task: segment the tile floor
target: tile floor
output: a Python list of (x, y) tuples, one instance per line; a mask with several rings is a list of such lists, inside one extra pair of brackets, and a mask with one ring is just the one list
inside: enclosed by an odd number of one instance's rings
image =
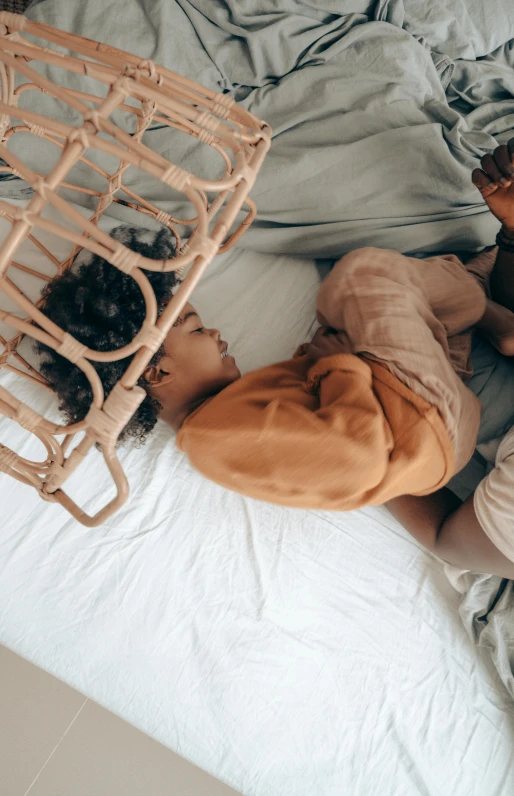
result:
[(0, 796), (237, 796), (236, 792), (183, 759), (56, 679), (0, 646)]

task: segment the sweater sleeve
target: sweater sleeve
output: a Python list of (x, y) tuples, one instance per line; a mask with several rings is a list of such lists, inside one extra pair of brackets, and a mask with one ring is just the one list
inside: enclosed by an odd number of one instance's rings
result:
[(393, 438), (381, 406), (373, 390), (372, 372), (368, 364), (354, 355), (340, 354), (322, 359), (312, 366), (304, 356), (247, 374), (204, 405), (186, 420), (177, 438), (178, 445), (188, 456), (194, 466), (208, 478), (228, 488), (262, 500), (296, 507), (350, 510), (370, 501), (375, 490), (386, 474)]

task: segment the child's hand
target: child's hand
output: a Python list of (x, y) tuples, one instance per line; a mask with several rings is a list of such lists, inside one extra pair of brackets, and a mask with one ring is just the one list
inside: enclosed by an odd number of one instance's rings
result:
[(322, 326), (317, 331), (307, 349), (306, 353), (313, 361), (317, 361), (322, 358), (338, 354), (351, 354), (352, 352), (350, 343), (345, 331), (337, 331), (326, 326)]
[(482, 169), (475, 169), (472, 173), (472, 182), (479, 190), (491, 211), (506, 228), (514, 230), (514, 138), (510, 138), (507, 145), (498, 146), (492, 154), (487, 154), (480, 160)]

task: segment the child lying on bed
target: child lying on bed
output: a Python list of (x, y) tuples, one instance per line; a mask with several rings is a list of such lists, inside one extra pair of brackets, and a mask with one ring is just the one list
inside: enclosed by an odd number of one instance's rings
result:
[[(201, 472), (220, 484), (253, 497), (295, 507), (349, 510), (372, 504), (380, 504), (406, 494), (426, 495), (439, 489), (468, 461), (474, 450), (480, 417), (480, 404), (451, 367), (449, 343), (462, 359), (471, 338), (461, 334), (474, 325), (481, 329), (499, 349), (509, 353), (514, 345), (514, 315), (486, 298), (481, 287), (454, 256), (415, 260), (391, 251), (363, 249), (342, 257), (320, 288), (317, 305), (322, 327), (294, 358), (241, 377), (218, 331), (204, 328), (192, 305), (187, 305), (140, 381), (149, 394), (124, 432), (142, 442), (159, 416), (178, 432), (177, 443)], [(66, 331), (91, 348), (105, 351), (130, 342), (144, 320), (144, 303), (135, 281), (95, 256), (91, 262), (53, 281), (47, 288), (44, 311)], [(91, 391), (81, 371), (54, 352), (48, 351), (42, 371), (59, 395), (63, 409), (72, 423), (84, 418), (91, 402)], [(174, 275), (151, 273), (159, 309), (168, 301), (174, 282)], [(123, 363), (95, 363), (107, 394), (127, 365)], [(117, 232), (130, 247), (152, 257), (169, 256), (140, 241), (135, 231)], [(166, 245), (161, 234), (155, 245)]]

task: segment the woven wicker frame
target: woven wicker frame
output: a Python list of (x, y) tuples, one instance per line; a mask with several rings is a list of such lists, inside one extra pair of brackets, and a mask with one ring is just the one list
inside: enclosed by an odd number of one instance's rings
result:
[[(38, 462), (25, 459), (0, 444), (0, 470), (37, 489), (44, 499), (61, 503), (80, 523), (94, 527), (107, 519), (128, 499), (128, 484), (115, 451), (117, 437), (146, 395), (136, 383), (160, 345), (213, 257), (233, 245), (255, 217), (255, 207), (248, 195), (270, 144), (271, 128), (235, 104), (228, 96), (213, 92), (151, 62), (100, 43), (32, 22), (20, 15), (0, 11), (0, 67), (1, 89), (0, 116), (0, 157), (9, 165), (0, 169), (21, 177), (35, 189), (23, 210), (0, 199), (0, 213), (13, 225), (0, 249), (0, 318), (17, 331), (10, 340), (0, 338), (0, 367), (44, 385), (44, 378), (19, 355), (18, 348), (24, 334), (47, 345), (77, 365), (90, 381), (94, 400), (84, 421), (69, 426), (50, 422), (0, 386), (0, 412), (37, 436), (46, 448), (46, 460)], [(51, 322), (14, 284), (7, 274), (9, 267), (19, 268), (47, 281), (49, 277), (14, 260), (18, 247), (28, 237), (46, 255), (57, 273), (69, 268), (79, 250), (86, 247), (135, 279), (146, 301), (146, 319), (135, 339), (121, 350), (106, 352), (91, 351)], [(164, 261), (151, 260), (126, 248), (98, 227), (98, 221), (112, 202), (120, 202), (142, 213), (142, 224), (148, 215), (172, 230), (178, 244), (175, 258)], [(202, 145), (214, 148), (225, 161), (225, 174), (219, 179), (207, 181), (175, 165), (141, 143), (143, 132), (155, 121), (195, 137)], [(93, 516), (88, 516), (61, 487), (95, 444), (99, 443), (116, 488), (116, 497)], [(187, 220), (175, 219), (125, 185), (122, 178), (132, 165), (183, 194), (195, 209), (196, 217)], [(22, 130), (44, 138), (63, 150), (57, 163), (45, 177), (31, 170), (7, 148), (8, 139)], [(18, 107), (18, 100), (23, 91), (42, 91), (68, 104), (82, 115), (83, 126), (72, 127)], [(104, 98), (55, 85), (31, 68), (34, 60), (93, 77), (107, 88)], [(158, 319), (154, 294), (144, 270), (183, 271), (189, 267), (186, 277)], [(92, 361), (116, 361), (135, 354), (122, 378), (106, 399)], [(65, 181), (68, 174), (78, 160), (104, 177), (109, 185), (102, 194)], [(34, 228), (46, 230), (74, 244), (71, 254), (60, 262), (37, 238)], [(62, 187), (97, 197), (98, 202), (90, 218), (85, 218), (58, 193)], [(83, 156), (87, 148), (96, 148), (119, 159), (118, 169), (110, 175)], [(46, 204), (52, 204), (82, 230), (80, 234), (41, 217)], [(135, 116), (135, 134), (129, 135), (108, 119), (115, 109)], [(24, 313), (24, 320), (1, 310), (2, 291)], [(24, 32), (77, 54), (72, 56), (25, 39)], [(248, 212), (242, 223), (234, 230), (235, 217), (244, 205)], [(180, 232), (185, 227), (190, 231), (189, 240), (183, 245)], [(28, 81), (15, 88), (15, 72)], [(13, 127), (10, 116), (14, 116), (23, 123)], [(127, 99), (137, 100), (136, 107), (127, 104)]]

